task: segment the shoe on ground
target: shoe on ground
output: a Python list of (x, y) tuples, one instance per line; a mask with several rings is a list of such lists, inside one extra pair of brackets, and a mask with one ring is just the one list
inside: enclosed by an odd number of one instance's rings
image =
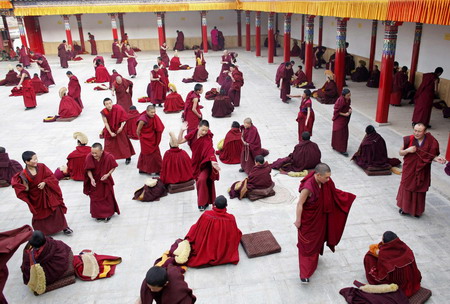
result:
[(309, 278), (303, 278), (302, 280), (301, 278), (301, 283), (304, 284), (309, 284), (310, 281)]
[(206, 206), (199, 206), (198, 208), (200, 212), (202, 212), (206, 210)]
[(245, 172), (244, 169), (240, 168), (239, 171), (240, 172), (242, 173)]
[(131, 158), (127, 158), (125, 162), (126, 165), (130, 164), (131, 160)]
[(346, 157), (348, 157), (349, 156), (348, 152), (341, 152), (342, 155)]
[(104, 222), (107, 223), (110, 221), (111, 217), (108, 217), (104, 219)]
[(64, 229), (63, 232), (65, 235), (72, 235), (73, 234), (73, 230), (72, 229), (68, 227), (69, 228)]

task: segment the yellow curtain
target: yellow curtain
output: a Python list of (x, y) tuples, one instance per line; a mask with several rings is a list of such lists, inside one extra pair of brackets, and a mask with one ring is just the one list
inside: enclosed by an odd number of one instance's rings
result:
[(0, 9), (9, 9), (13, 8), (12, 3), (11, 5), (10, 1), (0, 1)]
[(450, 0), (390, 0), (387, 15), (387, 20), (411, 22), (418, 22), (431, 24), (450, 25)]

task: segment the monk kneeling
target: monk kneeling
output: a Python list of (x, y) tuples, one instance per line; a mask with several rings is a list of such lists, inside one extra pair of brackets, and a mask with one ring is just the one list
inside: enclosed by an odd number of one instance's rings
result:
[(226, 164), (240, 164), (242, 149), (243, 149), (242, 134), (240, 129), (240, 125), (236, 120), (232, 124), (231, 128), (226, 135), (221, 148), (219, 146), (216, 153), (221, 161)]
[(191, 255), (187, 264), (189, 267), (212, 266), (230, 263), (235, 264), (239, 263), (239, 255), (238, 248), (242, 234), (238, 228), (234, 216), (226, 212), (227, 202), (225, 197), (221, 195), (216, 198), (213, 209), (204, 212), (197, 222), (190, 229), (185, 239), (189, 241), (191, 245)]
[(383, 235), (382, 241), (378, 244), (371, 245), (369, 250), (365, 256), (364, 261), (366, 276), (369, 283), (374, 285), (383, 284), (389, 284), (393, 283), (397, 284), (407, 297), (412, 297), (420, 288), (421, 278), (421, 273), (417, 267), (414, 255), (412, 251), (404, 242), (400, 240), (396, 234), (390, 231), (386, 231)]
[(64, 278), (64, 275), (72, 264), (73, 258), (73, 254), (71, 248), (63, 242), (46, 236), (40, 231), (36, 229), (28, 243), (25, 247), (23, 253), (23, 260), (21, 268), (22, 271), (24, 284), (28, 285), (32, 291), (38, 294), (45, 293), (48, 286)]
[(145, 278), (142, 283), (140, 293), (140, 298), (136, 304), (151, 304), (155, 302), (158, 304), (186, 304), (195, 303), (196, 297), (192, 294), (192, 290), (190, 289), (185, 281), (180, 267), (170, 265), (166, 268), (156, 266), (152, 266), (147, 273)]
[(229, 193), (231, 198), (237, 198), (241, 199), (246, 197), (253, 201), (259, 199), (275, 195), (273, 188), (275, 184), (272, 180), (270, 175), (271, 169), (270, 165), (265, 161), (263, 155), (258, 155), (255, 159), (255, 165), (249, 174), (247, 178), (240, 182), (235, 182), (231, 187)]

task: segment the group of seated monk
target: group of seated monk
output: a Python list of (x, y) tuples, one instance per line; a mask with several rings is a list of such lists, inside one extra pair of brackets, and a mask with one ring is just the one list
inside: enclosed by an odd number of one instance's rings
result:
[(326, 76), (326, 81), (324, 85), (318, 90), (312, 92), (312, 97), (319, 101), (320, 103), (325, 104), (334, 104), (338, 98), (339, 94), (336, 83), (335, 82), (333, 73), (328, 70), (324, 72)]

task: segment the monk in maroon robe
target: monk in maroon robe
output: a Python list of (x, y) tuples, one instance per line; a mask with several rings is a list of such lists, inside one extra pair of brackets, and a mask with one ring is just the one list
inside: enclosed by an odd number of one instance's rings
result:
[(32, 234), (32, 229), (29, 225), (25, 225), (19, 228), (3, 232), (0, 232), (0, 291), (0, 303), (4, 304), (8, 303), (3, 293), (4, 287), (5, 287), (9, 272), (8, 273), (7, 263), (14, 254), (21, 244), (25, 243), (29, 239)]
[(175, 85), (171, 83), (170, 82), (168, 86), (169, 90), (169, 94), (166, 97), (166, 99), (164, 103), (164, 112), (167, 113), (172, 113), (179, 112), (183, 110), (184, 110), (185, 104), (181, 95), (177, 93), (177, 89)]
[(231, 79), (232, 83), (230, 88), (228, 92), (228, 96), (230, 97), (234, 107), (238, 107), (240, 104), (241, 93), (241, 89), (244, 84), (243, 74), (242, 73), (238, 68), (238, 67), (233, 64), (230, 64), (230, 68), (229, 66), (230, 71), (228, 74)]
[(89, 40), (91, 48), (91, 55), (97, 55), (97, 47), (96, 45), (95, 36), (93, 35), (89, 32), (88, 31)]
[(21, 64), (26, 68), (28, 68), (30, 65), (30, 56), (29, 49), (26, 47), (22, 45), (22, 46), (19, 52), (19, 63), (23, 63)]
[(0, 81), (0, 86), (15, 86), (19, 84), (20, 79), (18, 76), (17, 71), (16, 73), (11, 65), (10, 68), (10, 69), (3, 80)]
[(160, 56), (166, 67), (169, 66), (170, 60), (168, 55), (167, 54), (167, 46), (165, 42), (160, 46)]
[(290, 94), (291, 84), (291, 80), (293, 75), (292, 64), (289, 62), (287, 62), (283, 71), (280, 76), (280, 83), (279, 87), (280, 91), (280, 97), (282, 101), (282, 102), (287, 103), (291, 98), (287, 96)]
[(298, 88), (310, 89), (314, 89), (315, 87), (313, 83), (309, 81), (306, 75), (302, 69), (302, 66), (300, 65), (297, 67), (299, 68), (293, 76), (291, 81), (291, 85)]
[(192, 291), (184, 280), (184, 276), (181, 268), (170, 264), (166, 268), (154, 266), (148, 271), (145, 278), (142, 283), (140, 291), (140, 298), (136, 304), (152, 304), (156, 301), (156, 304), (192, 304), (196, 302), (196, 298), (193, 294)]
[(408, 70), (406, 66), (403, 66), (402, 69), (393, 76), (393, 80), (392, 89), (390, 97), (390, 104), (394, 106), (401, 106), (401, 102), (404, 91), (406, 89), (408, 82), (408, 76), (407, 72)]
[(177, 31), (177, 36), (175, 44), (173, 50), (176, 51), (183, 51), (184, 49), (184, 33), (182, 31), (178, 30)]
[(42, 82), (37, 73), (36, 72), (31, 80), (31, 84), (36, 95), (41, 95), (49, 92), (48, 87)]
[(9, 158), (8, 153), (6, 153), (6, 149), (4, 147), (0, 147), (0, 187), (8, 187), (11, 183), (12, 177), (17, 173), (23, 170), (23, 169), (19, 162), (16, 161)]
[(353, 155), (352, 159), (357, 165), (366, 170), (371, 171), (378, 171), (389, 170), (393, 166), (398, 166), (401, 162), (397, 159), (392, 159), (388, 158), (387, 150), (385, 141), (381, 135), (377, 133), (373, 126), (370, 125), (366, 127), (366, 134), (359, 147), (358, 151)]
[(241, 155), (241, 169), (238, 171), (249, 174), (254, 165), (256, 155), (268, 156), (269, 152), (268, 150), (261, 148), (261, 141), (258, 130), (253, 124), (251, 118), (245, 118), (243, 127), (241, 125), (242, 139), (244, 146)]
[(351, 94), (349, 89), (343, 89), (341, 97), (339, 97), (334, 106), (334, 111), (332, 119), (333, 120), (332, 135), (332, 139), (331, 144), (333, 149), (345, 156), (348, 156), (347, 148), (349, 133), (348, 125), (349, 123), (352, 111), (351, 104)]
[(443, 74), (443, 69), (440, 67), (436, 68), (434, 73), (427, 73), (423, 74), (422, 82), (415, 94), (414, 99), (415, 105), (412, 120), (413, 123), (422, 123), (429, 127), (431, 115), (431, 111), (433, 106), (433, 102), (434, 98), (438, 91), (439, 77)]
[(71, 97), (67, 95), (66, 96), (67, 89), (64, 87), (60, 89), (59, 94), (61, 99), (59, 105), (58, 116), (61, 118), (72, 118), (77, 117), (81, 114), (82, 110), (82, 109), (76, 101)]
[(150, 79), (151, 83), (151, 102), (156, 105), (163, 106), (160, 104), (164, 103), (166, 97), (168, 82), (168, 80), (165, 75), (163, 70), (159, 68), (159, 66), (154, 64)]
[(83, 191), (84, 194), (90, 196), (90, 209), (91, 217), (97, 219), (97, 221), (102, 221), (108, 222), (115, 213), (120, 214), (120, 211), (114, 193), (114, 181), (112, 177), (112, 174), (118, 165), (112, 154), (105, 151), (100, 143), (95, 143), (91, 149), (91, 154), (86, 157), (85, 162), (85, 175)]
[(183, 80), (181, 80), (185, 83), (198, 82), (206, 82), (208, 78), (209, 74), (206, 69), (205, 65), (199, 64), (194, 68), (194, 72), (193, 75), (189, 78), (183, 78)]
[(50, 66), (48, 62), (45, 58), (41, 57), (40, 56), (37, 60), (37, 63), (40, 69), (40, 77), (45, 86), (48, 87), (55, 84)]
[(137, 74), (136, 69), (137, 64), (138, 64), (136, 60), (137, 56), (134, 51), (128, 43), (126, 46), (125, 53), (124, 51), (126, 58), (127, 56), (128, 71), (131, 78), (135, 78)]
[(301, 52), (301, 50), (298, 44), (298, 41), (294, 39), (292, 49), (290, 51), (290, 56), (293, 57), (299, 57)]
[(164, 125), (156, 113), (155, 105), (148, 105), (145, 113), (142, 113), (138, 120), (137, 133), (141, 147), (141, 152), (139, 156), (137, 167), (140, 173), (157, 174), (161, 171), (162, 159), (159, 146), (164, 129)]
[(109, 83), (109, 87), (112, 91), (112, 86), (113, 84), (116, 80), (117, 76), (123, 77), (114, 69), (112, 71), (112, 75), (111, 73)]
[(279, 158), (278, 160), (271, 164), (272, 169), (276, 169), (282, 172), (298, 172), (315, 168), (321, 161), (321, 152), (317, 144), (311, 141), (310, 140), (310, 136), (308, 132), (304, 132), (302, 135), (302, 140), (295, 147), (293, 152), (288, 156), (284, 158)]
[(418, 269), (413, 251), (402, 241), (398, 237), (394, 232), (386, 231), (383, 235), (382, 242), (371, 245), (369, 250), (364, 257), (364, 264), (367, 280), (371, 285), (388, 284), (397, 284), (400, 290), (408, 297), (413, 296), (421, 287), (421, 273)]
[[(285, 67), (288, 62), (282, 62), (277, 69), (275, 77), (275, 83), (279, 88), (281, 78), (284, 72)], [(293, 61), (291, 61), (291, 64), (292, 66), (296, 63)]]
[(137, 135), (137, 126), (138, 120), (141, 114), (137, 109), (135, 106), (131, 106), (128, 111), (128, 118), (125, 127), (127, 135), (130, 139), (137, 140), (139, 139)]
[(216, 118), (226, 117), (230, 117), (232, 112), (234, 111), (234, 106), (231, 99), (227, 94), (225, 90), (221, 90), (220, 94), (215, 97), (212, 109), (212, 116)]
[(400, 156), (404, 156), (402, 176), (397, 196), (397, 205), (400, 209), (400, 214), (408, 214), (420, 217), (423, 213), (425, 209), (426, 194), (431, 183), (431, 163), (434, 161), (445, 165), (445, 159), (439, 156), (439, 143), (431, 134), (427, 132), (426, 126), (420, 122), (414, 126), (414, 134), (403, 138), (403, 145), (399, 152)]
[[(296, 120), (298, 124), (298, 137), (300, 143), (303, 132), (308, 132), (310, 136), (312, 136), (312, 132), (315, 119), (315, 115), (312, 106), (311, 96), (312, 94), (310, 90), (306, 89), (303, 93), (302, 98), (299, 109), (299, 112)], [(293, 97), (298, 97), (296, 96), (290, 96)]]
[(231, 199), (235, 198), (242, 199), (246, 197), (252, 201), (275, 195), (275, 191), (273, 189), (275, 184), (272, 180), (270, 173), (272, 169), (268, 162), (266, 162), (263, 156), (259, 155), (255, 159), (255, 164), (248, 176), (248, 177), (241, 181), (233, 183), (230, 188), (229, 193)]
[(317, 90), (312, 93), (313, 98), (317, 99), (320, 103), (325, 104), (334, 104), (338, 98), (339, 96), (338, 89), (337, 91), (337, 86), (333, 79), (333, 75), (331, 73), (327, 74), (327, 80), (321, 89)]
[(61, 44), (58, 47), (58, 56), (60, 59), (60, 66), (63, 68), (68, 68), (68, 60), (69, 60), (67, 52), (67, 45), (66, 40), (63, 40)]
[(217, 163), (217, 160), (214, 153), (213, 142), (213, 135), (209, 129), (209, 122), (205, 120), (201, 120), (197, 129), (190, 132), (183, 139), (183, 134), (188, 128), (187, 123), (185, 122), (180, 132), (178, 139), (179, 144), (187, 142), (192, 151), (192, 160), (193, 176), (196, 181), (198, 207), (200, 211), (204, 211), (209, 205), (213, 203), (216, 197), (215, 190), (214, 181), (219, 179), (219, 173), (220, 169)]
[(77, 77), (73, 75), (71, 71), (69, 71), (65, 73), (69, 79), (68, 90), (68, 96), (72, 97), (79, 105), (82, 109), (84, 107), (81, 98), (81, 87)]
[(123, 60), (123, 55), (121, 50), (121, 46), (118, 41), (119, 40), (115, 39), (112, 45), (112, 51), (113, 53), (112, 58), (116, 58), (116, 64), (121, 64)]
[(216, 152), (222, 162), (226, 164), (240, 164), (242, 149), (243, 149), (242, 134), (240, 129), (240, 125), (236, 120), (232, 124), (231, 128), (226, 135), (224, 140), (222, 149), (217, 151)]
[(188, 267), (213, 266), (231, 263), (232, 264), (238, 264), (239, 260), (239, 253), (238, 249), (242, 234), (237, 225), (235, 217), (227, 212), (227, 199), (221, 195), (215, 199), (213, 210), (209, 210), (202, 214), (198, 221), (190, 229), (185, 239), (189, 241), (191, 245), (191, 254), (187, 263)]
[(23, 251), (23, 256), (21, 269), (25, 286), (29, 283), (31, 275), (30, 273), (32, 265), (39, 264), (43, 269), (45, 276), (45, 283), (46, 287), (60, 280), (72, 264), (73, 258), (73, 253), (71, 248), (63, 242), (44, 235), (44, 233), (38, 230), (35, 230)]
[(36, 95), (33, 88), (31, 81), (31, 78), (29, 72), (22, 67), (19, 63), (16, 67), (19, 73), (20, 80), (18, 85), (14, 88), (18, 89), (22, 88), (22, 92), (24, 103), (24, 104), (27, 110), (35, 108), (37, 106), (36, 99)]
[(117, 76), (116, 79), (113, 84), (112, 89), (112, 96), (116, 95), (116, 104), (119, 105), (127, 112), (132, 105), (132, 96), (133, 82), (124, 78), (120, 77), (122, 76)]
[(166, 151), (163, 158), (162, 163), (160, 174), (160, 180), (165, 184), (174, 184), (183, 183), (189, 181), (193, 179), (193, 174), (192, 161), (187, 152), (179, 148), (178, 140), (176, 136), (170, 131), (170, 149)]
[(133, 146), (124, 129), (128, 116), (126, 111), (119, 105), (113, 105), (112, 100), (106, 97), (103, 102), (105, 108), (101, 112), (102, 117), (105, 127), (102, 133), (105, 140), (105, 151), (111, 153), (115, 159), (126, 159), (125, 164), (129, 164), (131, 161), (131, 156), (135, 154)]
[(299, 189), (300, 195), (296, 211), (296, 220), (294, 223), (298, 232), (298, 244), (300, 276), (301, 282), (305, 284), (309, 283), (309, 279), (315, 271), (318, 264), (319, 254), (323, 256), (323, 252), (325, 241), (333, 253), (342, 236), (349, 211), (356, 196), (350, 193), (342, 191), (336, 188), (331, 178), (331, 170), (328, 165), (321, 163), (316, 166), (315, 171), (310, 172), (301, 182)]
[(203, 92), (203, 85), (199, 84), (196, 84), (193, 91), (192, 91), (187, 95), (183, 113), (182, 115), (183, 121), (187, 123), (187, 132), (188, 134), (197, 129), (198, 125), (202, 118), (201, 108), (204, 106), (200, 106), (200, 96)]
[(370, 75), (366, 85), (368, 87), (377, 88), (379, 87), (380, 73), (380, 72), (377, 65), (374, 65), (374, 69), (370, 72)]
[(232, 64), (232, 58), (228, 51), (226, 50), (225, 49), (221, 58), (221, 63), (222, 65), (221, 70), (218, 77), (217, 76), (216, 82), (220, 85), (222, 85), (227, 75), (228, 75), (230, 64)]
[(173, 56), (170, 60), (170, 63), (168, 69), (171, 70), (186, 70), (192, 68), (188, 65), (182, 65), (179, 57), (177, 52), (176, 50)]
[[(102, 83), (109, 82), (110, 80), (110, 75), (107, 69), (101, 61), (100, 59), (97, 59), (95, 63), (94, 62), (95, 74), (95, 80), (92, 82), (98, 83)], [(89, 78), (88, 82), (90, 80)]]
[(359, 63), (360, 64), (351, 74), (351, 78), (353, 82), (367, 82), (369, 78), (370, 74), (367, 68), (366, 67), (366, 63), (364, 60), (360, 60)]
[(86, 157), (91, 153), (91, 147), (87, 146), (88, 140), (87, 136), (80, 132), (76, 132), (72, 135), (77, 141), (77, 146), (75, 150), (70, 153), (67, 157), (67, 176), (73, 180), (80, 181), (84, 181), (85, 177), (85, 171), (84, 169)]
[(26, 165), (24, 170), (14, 175), (11, 184), (15, 191), (18, 198), (24, 201), (28, 206), (32, 215), (32, 225), (35, 230), (40, 230), (47, 235), (51, 235), (62, 231), (69, 236), (73, 231), (69, 228), (64, 215), (67, 211), (66, 207), (63, 200), (62, 193), (57, 180), (53, 174), (45, 164), (39, 163), (35, 153), (31, 151), (26, 151), (22, 154), (22, 158)]

